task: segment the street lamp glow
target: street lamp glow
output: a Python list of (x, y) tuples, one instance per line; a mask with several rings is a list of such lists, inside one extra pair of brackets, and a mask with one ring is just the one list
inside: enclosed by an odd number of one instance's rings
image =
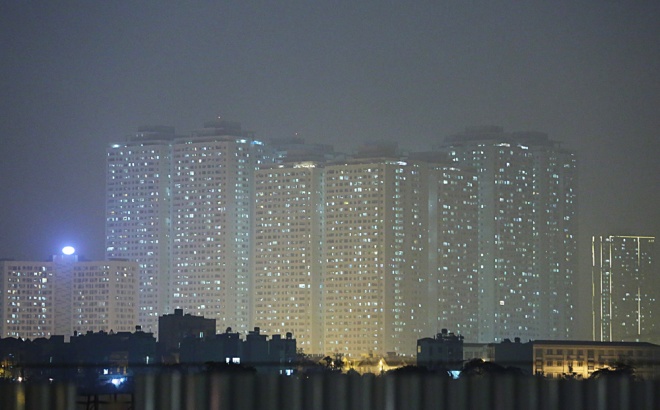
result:
[(66, 246), (62, 249), (62, 253), (65, 255), (70, 255), (74, 254), (75, 250), (72, 246)]

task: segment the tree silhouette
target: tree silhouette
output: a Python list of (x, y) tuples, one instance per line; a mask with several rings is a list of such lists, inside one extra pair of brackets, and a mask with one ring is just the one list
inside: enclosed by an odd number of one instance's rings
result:
[(522, 370), (516, 367), (505, 367), (494, 362), (484, 361), (481, 359), (472, 359), (464, 364), (463, 368), (460, 375), (461, 378), (492, 376), (501, 376), (505, 375), (512, 376), (522, 376)]
[(620, 378), (626, 378), (635, 379), (635, 370), (633, 366), (623, 363), (616, 363), (610, 368), (606, 367), (597, 370), (592, 373), (589, 378), (592, 379)]

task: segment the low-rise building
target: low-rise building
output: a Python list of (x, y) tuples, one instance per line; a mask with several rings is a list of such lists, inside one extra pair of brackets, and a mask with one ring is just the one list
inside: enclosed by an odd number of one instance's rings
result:
[(475, 359), (480, 359), (484, 361), (492, 361), (494, 353), (493, 351), (492, 344), (484, 343), (471, 343), (463, 342), (463, 360), (467, 361)]
[(275, 373), (291, 375), (296, 364), (297, 352), (296, 340), (289, 331), (283, 339), (281, 335), (272, 335), (269, 341), (267, 335), (261, 333), (258, 327), (246, 335), (245, 341), (241, 339), (239, 333), (232, 333), (229, 327), (225, 333), (207, 337), (184, 337), (180, 344), (180, 350), (179, 363), (187, 367), (197, 367), (208, 364), (220, 365), (225, 364), (238, 364), (252, 367), (259, 372)]
[(532, 342), (533, 354), (531, 365), (533, 374), (556, 378), (567, 376), (582, 378), (586, 378), (599, 369), (608, 368), (615, 368), (622, 365), (633, 367), (636, 377), (647, 379), (660, 377), (660, 346), (644, 342), (604, 342), (582, 341), (556, 341), (540, 340)]
[(205, 339), (214, 337), (216, 333), (216, 320), (183, 313), (183, 309), (175, 309), (174, 313), (160, 316), (158, 320), (159, 346), (162, 357), (168, 357), (167, 361), (178, 361), (177, 356), (183, 340), (187, 338)]
[(25, 339), (46, 338), (56, 335), (63, 335), (67, 341), (74, 331), (81, 332), (122, 332), (131, 331), (137, 323), (138, 263), (122, 260), (92, 261), (80, 260), (72, 248), (68, 247), (61, 255), (54, 255), (50, 261), (28, 261), (0, 260), (0, 337), (12, 337)]
[(457, 370), (462, 367), (463, 359), (463, 336), (448, 332), (447, 328), (443, 330), (432, 338), (425, 338), (417, 340), (417, 365), (426, 367), (430, 370), (444, 369), (451, 370)]
[(238, 332), (232, 333), (231, 328), (227, 328), (226, 332), (203, 338), (197, 337), (187, 337), (180, 341), (180, 352), (179, 361), (189, 366), (203, 364), (208, 362), (219, 363), (227, 363), (240, 364), (243, 356), (243, 343)]
[(500, 343), (489, 345), (489, 355), (492, 359), (492, 361), (506, 368), (513, 367), (521, 369), (523, 374), (530, 375), (534, 373), (532, 369), (528, 366), (531, 364), (530, 359), (532, 355), (533, 342), (530, 341), (522, 343), (520, 338), (516, 337), (513, 342), (509, 339), (505, 339)]

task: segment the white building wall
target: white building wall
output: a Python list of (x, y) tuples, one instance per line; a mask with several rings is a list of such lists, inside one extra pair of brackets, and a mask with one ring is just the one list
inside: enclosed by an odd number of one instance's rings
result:
[(72, 305), (73, 315), (71, 319), (73, 331), (80, 333), (105, 331), (103, 332), (131, 332), (135, 330), (138, 314), (138, 294), (137, 290), (139, 274), (138, 266), (135, 262), (123, 261), (99, 261), (95, 262), (79, 262), (73, 266), (73, 301)]
[(55, 320), (56, 314), (54, 296), (55, 285), (53, 278), (53, 264), (49, 262), (19, 261), (0, 261), (0, 337), (29, 338), (49, 337), (55, 333)]
[(168, 140), (138, 139), (134, 141), (110, 145), (107, 155), (106, 204), (106, 259), (120, 258), (138, 262), (140, 267), (139, 276), (139, 313), (137, 321), (145, 331), (157, 333), (157, 325), (158, 317), (170, 311), (170, 225), (170, 146)]
[(250, 243), (250, 216), (253, 210), (253, 173), (264, 157), (262, 144), (247, 136), (237, 123), (217, 121), (205, 124), (206, 128), (196, 131), (189, 137), (176, 137), (173, 130), (166, 127), (152, 127), (125, 143), (112, 144), (108, 152), (107, 206), (106, 229), (108, 258), (125, 258), (140, 263), (140, 322), (146, 330), (157, 333), (157, 317), (180, 307), (194, 314), (216, 319), (219, 331), (231, 326), (237, 331), (247, 331), (249, 327), (250, 285), (249, 269)]
[(75, 255), (55, 255), (53, 261), (45, 262), (23, 261), (0, 261), (0, 321), (0, 337), (18, 337), (31, 339), (56, 335), (64, 335), (66, 340), (76, 331), (80, 332), (93, 331), (134, 331), (137, 319), (137, 297), (138, 266), (135, 262), (123, 261), (80, 262)]
[(220, 332), (231, 326), (234, 331), (247, 332), (250, 326), (250, 284), (251, 216), (253, 211), (254, 191), (254, 171), (263, 158), (261, 144), (251, 139), (233, 136), (205, 135), (176, 140), (172, 147), (172, 294), (172, 308), (182, 308), (192, 314), (215, 319)]
[(377, 355), (392, 352), (409, 355), (414, 354), (417, 339), (429, 332), (427, 288), (429, 279), (427, 249), (428, 234), (427, 193), (422, 178), (422, 169), (419, 164), (383, 159), (364, 160), (328, 165), (324, 181), (325, 202), (324, 217), (324, 267), (323, 288), (324, 350), (329, 353), (339, 353), (351, 356), (372, 353)]
[(255, 177), (256, 200), (254, 217), (253, 284), (253, 324), (268, 334), (282, 334), (292, 332), (297, 341), (297, 346), (307, 353), (322, 354), (322, 340), (320, 282), (322, 278), (320, 258), (322, 211), (321, 177), (323, 169), (312, 163), (298, 163), (263, 168), (257, 171)]

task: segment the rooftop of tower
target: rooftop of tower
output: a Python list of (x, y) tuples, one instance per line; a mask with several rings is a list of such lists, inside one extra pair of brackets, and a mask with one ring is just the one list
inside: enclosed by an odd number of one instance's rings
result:
[(202, 129), (195, 130), (191, 133), (192, 137), (221, 136), (228, 136), (248, 138), (254, 138), (254, 132), (243, 130), (240, 122), (234, 121), (221, 120), (214, 120), (205, 122)]
[(464, 132), (448, 136), (444, 140), (444, 144), (450, 145), (452, 144), (469, 143), (477, 141), (492, 141), (516, 143), (520, 143), (528, 145), (558, 146), (560, 143), (557, 141), (550, 140), (546, 133), (535, 131), (527, 131), (505, 132), (503, 127), (490, 125), (488, 126), (482, 126), (466, 127)]
[(175, 127), (171, 126), (155, 125), (145, 125), (139, 127), (134, 135), (128, 137), (128, 142), (156, 141), (164, 141), (172, 140), (176, 138)]

